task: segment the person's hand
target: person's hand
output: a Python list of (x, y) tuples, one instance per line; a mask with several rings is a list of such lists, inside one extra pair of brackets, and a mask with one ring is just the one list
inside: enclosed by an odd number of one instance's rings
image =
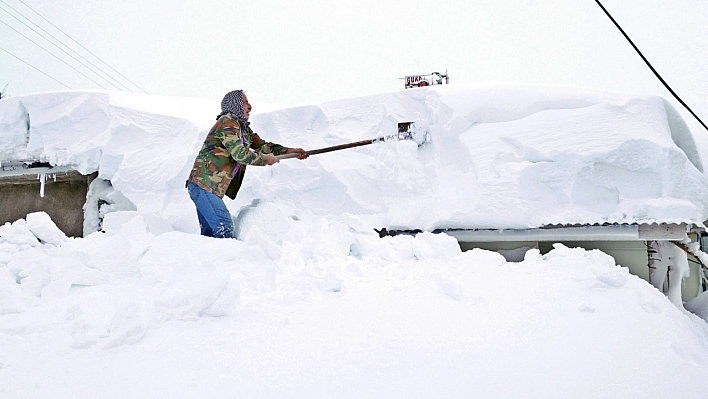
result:
[(268, 165), (272, 165), (279, 162), (280, 161), (276, 156), (271, 153), (268, 153), (266, 157), (267, 166)]
[(300, 148), (288, 148), (290, 149), (286, 150), (286, 154), (289, 153), (297, 153), (298, 155), (298, 159), (304, 159), (308, 158), (308, 154), (307, 153), (304, 149)]

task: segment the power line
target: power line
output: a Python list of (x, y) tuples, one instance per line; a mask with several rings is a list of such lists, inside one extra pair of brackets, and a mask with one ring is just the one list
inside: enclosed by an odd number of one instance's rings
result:
[(708, 127), (671, 88), (665, 81), (658, 73), (629, 37), (615, 20), (600, 2), (599, 0), (595, 0), (605, 13), (624, 36), (639, 55), (655, 75), (661, 82), (669, 91), (698, 121), (707, 131)]
[(44, 72), (25, 61), (6, 50), (1, 47), (0, 46), (0, 50), (1, 50), (13, 57), (24, 63), (29, 66), (48, 77), (65, 87), (71, 90), (72, 90), (72, 88), (53, 77)]
[[(33, 28), (5, 9), (0, 5), (0, 9), (4, 11), (31, 30), (43, 38), (70, 57), (118, 89), (123, 90), (118, 85), (122, 86), (129, 91), (133, 91), (105, 72), (100, 69), (100, 68), (65, 44), (60, 40), (32, 21), (17, 10), (8, 4), (4, 0), (0, 0), (0, 2), (5, 4), (8, 7), (31, 23), (62, 45), (95, 68), (95, 70), (85, 64), (63, 49)], [(117, 85), (99, 73), (100, 72), (117, 83)]]
[(63, 34), (65, 36), (78, 45), (83, 49), (100, 61), (109, 68), (116, 73), (125, 79), (143, 92), (143, 93), (148, 94), (145, 90), (132, 81), (112, 67), (92, 52), (70, 36), (61, 29), (55, 25), (50, 21), (21, 0), (17, 0), (41, 18)]
[[(120, 90), (120, 88), (102, 76), (72, 55), (65, 50), (60, 47), (56, 44), (48, 39), (40, 33), (19, 19), (15, 16), (11, 14), (0, 5), (0, 10), (4, 11), (24, 25), (44, 39), (46, 40), (55, 47), (76, 61), (80, 64), (88, 69), (115, 87)], [(46, 48), (45, 51), (49, 51)], [(20, 33), (17, 30), (15, 31)], [(94, 81), (94, 83), (98, 83)]]
[(51, 52), (30, 38), (0, 19), (0, 22), (36, 45), (57, 59), (71, 68), (103, 89), (106, 90), (106, 88), (99, 83), (92, 79), (88, 76), (77, 69)]

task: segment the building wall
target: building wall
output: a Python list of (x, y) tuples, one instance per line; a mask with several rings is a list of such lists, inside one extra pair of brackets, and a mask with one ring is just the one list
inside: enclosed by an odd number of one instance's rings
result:
[(61, 172), (56, 175), (56, 182), (53, 176), (46, 181), (44, 189), (44, 197), (39, 196), (41, 185), (35, 174), (0, 178), (0, 225), (23, 218), (29, 213), (43, 211), (47, 213), (58, 227), (68, 236), (83, 237), (83, 207), (86, 201), (88, 185), (95, 175), (85, 176), (75, 172)]

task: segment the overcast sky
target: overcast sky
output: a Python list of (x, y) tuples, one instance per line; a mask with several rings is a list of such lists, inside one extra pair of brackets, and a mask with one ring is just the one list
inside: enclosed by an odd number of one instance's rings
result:
[[(27, 17), (119, 81), (118, 87), (160, 95), (221, 98), (225, 92), (238, 88), (246, 89), (252, 103), (297, 103), (320, 102), (404, 89), (402, 76), (448, 70), (451, 85), (469, 82), (529, 82), (556, 85), (594, 87), (630, 95), (652, 94), (671, 97), (593, 0), (462, 0), (458, 1), (382, 0), (362, 0), (358, 2), (262, 0), (247, 1), (231, 0), (92, 0), (67, 2), (51, 0), (0, 0), (0, 52), (0, 89), (7, 84), (6, 93), (12, 95), (67, 89), (115, 89), (116, 81), (107, 82), (34, 33), (22, 21), (45, 36), (49, 35), (22, 18)], [(704, 120), (708, 120), (708, 4), (704, 0), (601, 0), (670, 85)], [(63, 35), (67, 34), (134, 83), (128, 82)], [(16, 29), (95, 81), (94, 83), (7, 26)], [(52, 79), (13, 57), (8, 52), (48, 74)], [(32, 11), (36, 11), (62, 30), (56, 29)]]

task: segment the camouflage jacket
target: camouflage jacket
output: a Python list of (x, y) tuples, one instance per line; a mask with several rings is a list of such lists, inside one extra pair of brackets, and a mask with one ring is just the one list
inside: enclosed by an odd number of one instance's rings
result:
[(222, 197), (226, 194), (230, 198), (234, 199), (243, 179), (246, 165), (253, 165), (262, 166), (267, 165), (265, 154), (272, 153), (276, 156), (286, 152), (288, 148), (263, 140), (247, 126), (230, 114), (226, 114), (220, 117), (208, 133), (203, 145), (196, 158), (191, 172), (187, 181), (195, 183), (207, 191)]

